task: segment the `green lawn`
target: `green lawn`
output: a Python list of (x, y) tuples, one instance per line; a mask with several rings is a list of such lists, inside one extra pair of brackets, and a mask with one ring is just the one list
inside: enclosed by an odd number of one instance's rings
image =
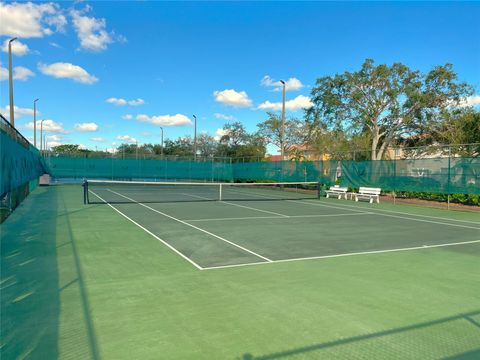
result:
[[(329, 358), (368, 359), (480, 359), (480, 243), (419, 250), (207, 270), (200, 271), (157, 240), (105, 205), (83, 205), (80, 186), (38, 188), (1, 226), (1, 327), (2, 333), (1, 358), (64, 359), (308, 359)], [(381, 204), (381, 209), (479, 222), (479, 214), (427, 209), (402, 205)], [(371, 208), (370, 204), (355, 204), (334, 200), (326, 203)]]

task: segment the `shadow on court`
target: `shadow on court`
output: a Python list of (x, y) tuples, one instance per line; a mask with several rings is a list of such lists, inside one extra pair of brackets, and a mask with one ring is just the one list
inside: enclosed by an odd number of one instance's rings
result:
[(1, 241), (1, 322), (2, 341), (1, 359), (34, 358), (54, 359), (58, 357), (58, 333), (60, 306), (56, 249), (56, 217), (57, 213), (55, 192), (49, 192), (44, 189), (38, 189), (2, 224)]
[(2, 226), (1, 238), (1, 322), (2, 342), (0, 352), (0, 358), (5, 359), (29, 358), (48, 359), (66, 358), (99, 359), (98, 352), (75, 238), (72, 232), (70, 221), (71, 214), (66, 211), (64, 200), (54, 186), (47, 188), (40, 188), (33, 192)]
[[(242, 356), (240, 360), (268, 360), (281, 359), (293, 357), (304, 358), (318, 358), (322, 356), (321, 350), (329, 350), (330, 357), (337, 347), (338, 354), (342, 354), (341, 347), (356, 345), (362, 346), (364, 342), (379, 340), (379, 342), (370, 346), (376, 349), (372, 354), (379, 354), (380, 348), (384, 348), (388, 341), (382, 342), (385, 337), (398, 335), (401, 336), (400, 341), (396, 342), (396, 347), (392, 350), (397, 356), (401, 355), (402, 342), (413, 348), (404, 348), (410, 355), (415, 352), (415, 343), (418, 332), (423, 330), (435, 332), (437, 338), (445, 337), (448, 330), (444, 327), (459, 321), (462, 328), (469, 327), (468, 333), (476, 333), (475, 339), (480, 339), (480, 310), (478, 310), (432, 321), (419, 323), (411, 325), (353, 337), (326, 342), (259, 356), (247, 353)], [(464, 352), (448, 357), (441, 357), (445, 359), (455, 360), (480, 359), (480, 343), (477, 341), (469, 344), (471, 348)], [(462, 334), (455, 334), (453, 331), (448, 333), (452, 338), (456, 337), (459, 343), (465, 343), (465, 338), (462, 338)], [(434, 326), (441, 326), (440, 330), (435, 331)], [(328, 354), (322, 354), (327, 358)]]

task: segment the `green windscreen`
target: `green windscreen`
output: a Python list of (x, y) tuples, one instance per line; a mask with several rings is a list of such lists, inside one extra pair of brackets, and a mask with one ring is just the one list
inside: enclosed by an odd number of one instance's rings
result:
[(17, 130), (16, 131), (2, 115), (0, 118), (0, 163), (1, 167), (0, 182), (0, 222), (2, 222), (23, 200), (36, 185), (38, 181), (38, 177), (45, 172), (40, 155), (37, 149), (30, 144)]
[(357, 188), (362, 186), (369, 187), (378, 187), (386, 191), (402, 191), (471, 194), (480, 194), (480, 158), (434, 158), (430, 159), (411, 159), (367, 161), (341, 161), (341, 185)]
[(276, 161), (274, 162), (260, 162), (238, 163), (233, 163), (233, 177), (235, 181), (285, 181), (289, 182), (296, 181), (308, 181), (321, 182), (325, 184), (334, 184), (337, 170), (337, 161)]
[(130, 180), (134, 179), (163, 180), (183, 180), (214, 181), (232, 181), (232, 171), (230, 163), (207, 161), (161, 160), (143, 159), (100, 158), (78, 157), (68, 157), (50, 157), (46, 159), (47, 164), (51, 175), (56, 178), (73, 178), (80, 179), (84, 178), (95, 179), (121, 179)]
[(404, 191), (473, 194), (480, 194), (480, 160), (476, 158), (462, 158), (458, 157), (444, 158), (365, 161), (342, 160), (314, 161), (297, 161), (255, 162), (237, 163), (210, 161), (135, 159), (80, 157), (53, 156), (46, 159), (50, 174), (57, 178), (164, 181), (175, 180), (210, 182), (320, 182), (326, 185), (333, 185), (340, 176), (342, 185), (354, 188), (363, 187), (379, 187), (385, 191)]

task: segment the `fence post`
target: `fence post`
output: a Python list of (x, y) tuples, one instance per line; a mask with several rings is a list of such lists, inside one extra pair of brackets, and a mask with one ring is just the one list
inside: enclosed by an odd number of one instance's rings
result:
[(450, 201), (451, 175), (451, 147), (449, 144), (448, 149), (448, 171), (447, 190), (447, 208), (449, 211), (450, 207)]
[(396, 180), (397, 170), (397, 166), (396, 161), (397, 163), (396, 154), (394, 157), (394, 170), (393, 187), (393, 197), (394, 205), (396, 205)]

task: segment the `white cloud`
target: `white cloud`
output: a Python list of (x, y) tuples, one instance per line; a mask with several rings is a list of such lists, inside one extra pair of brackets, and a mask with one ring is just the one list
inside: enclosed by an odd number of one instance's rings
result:
[(138, 140), (128, 135), (123, 135), (121, 136), (117, 136), (117, 139), (125, 143), (136, 143), (137, 141)]
[(50, 149), (57, 146), (62, 145), (62, 142), (58, 141), (48, 141), (47, 139), (47, 145), (46, 143), (47, 149)]
[(67, 22), (65, 17), (62, 13), (58, 4), (50, 3), (37, 3), (29, 2), (25, 3), (19, 2), (15, 2), (10, 4), (4, 3), (0, 3), (1, 22), (0, 23), (0, 35), (25, 38), (40, 37), (53, 34), (56, 31), (63, 31)]
[(480, 95), (472, 95), (474, 96), (470, 96), (464, 99), (460, 102), (459, 107), (475, 107), (480, 105)]
[(173, 126), (188, 125), (193, 122), (186, 116), (182, 114), (169, 115), (149, 116), (144, 114), (136, 115), (136, 119), (143, 122), (149, 122), (156, 125), (165, 126)]
[(51, 143), (52, 142), (58, 142), (62, 141), (63, 137), (59, 135), (49, 135), (51, 136), (46, 136), (46, 138), (47, 142)]
[[(16, 41), (12, 42), (12, 54), (19, 56), (21, 56), (26, 55), (29, 51), (29, 50), (28, 46), (17, 39)], [(5, 40), (2, 47), (2, 51), (6, 53), (8, 53), (8, 47), (9, 39), (5, 39)]]
[[(267, 87), (274, 87), (273, 91), (283, 91), (283, 85), (280, 81), (276, 81), (269, 76), (270, 75), (266, 75), (262, 78), (261, 83), (261, 85)], [(300, 89), (304, 87), (304, 86), (301, 82), (301, 81), (294, 77), (285, 81), (285, 87), (286, 91), (295, 91)]]
[(107, 101), (105, 102), (119, 106), (129, 105), (132, 106), (137, 106), (145, 104), (145, 102), (143, 99), (139, 98), (138, 99), (126, 100), (122, 98), (118, 98), (112, 97), (105, 100)]
[(98, 130), (98, 126), (96, 123), (90, 122), (92, 123), (79, 123), (75, 124), (74, 129), (79, 132), (93, 132)]
[(139, 98), (138, 99), (130, 100), (128, 102), (129, 105), (133, 106), (137, 106), (145, 104), (145, 101), (143, 99)]
[(91, 137), (90, 140), (96, 142), (105, 142), (105, 139), (101, 137)]
[(225, 105), (237, 107), (248, 107), (252, 105), (252, 102), (245, 91), (238, 92), (233, 89), (228, 89), (221, 91), (215, 91), (213, 94), (216, 101)]
[(79, 39), (81, 47), (85, 49), (97, 52), (105, 50), (110, 43), (114, 42), (112, 34), (106, 31), (106, 20), (103, 18), (98, 18), (85, 16), (84, 13), (90, 9), (88, 6), (84, 11), (72, 10), (70, 13), (73, 20), (73, 26)]
[(132, 120), (133, 118), (134, 117), (130, 114), (126, 114), (122, 116), (122, 119), (127, 120)]
[[(55, 122), (54, 120), (48, 119), (47, 120), (43, 120), (43, 131), (45, 132), (60, 133), (66, 133), (65, 128), (64, 130), (63, 124)], [(28, 123), (24, 126), (28, 129), (33, 129), (34, 125), (33, 121)], [(41, 121), (37, 119), (37, 130), (40, 130), (41, 126)]]
[[(35, 75), (32, 71), (27, 68), (20, 66), (13, 68), (13, 79), (16, 80), (24, 81), (28, 80), (28, 78)], [(8, 80), (8, 69), (1, 66), (0, 67), (0, 81), (3, 81)]]
[(16, 80), (24, 81), (28, 80), (28, 78), (35, 75), (30, 69), (20, 66), (13, 68), (13, 78)]
[(56, 78), (68, 78), (73, 80), (73, 81), (85, 84), (92, 84), (98, 81), (96, 77), (88, 73), (86, 70), (79, 66), (69, 63), (58, 62), (49, 65), (45, 64), (39, 64), (39, 69), (43, 74), (55, 77)]
[[(308, 96), (299, 95), (294, 99), (285, 102), (285, 106), (286, 110), (292, 110), (292, 111), (306, 108), (310, 108), (313, 104)], [(267, 110), (282, 110), (282, 102), (277, 102), (273, 103), (269, 101), (266, 101), (258, 106), (258, 109)]]
[(218, 128), (215, 133), (214, 139), (217, 141), (219, 141), (223, 136), (228, 135), (229, 131), (222, 128)]
[(227, 115), (219, 113), (215, 113), (214, 116), (216, 119), (227, 120), (227, 121), (236, 120), (236, 118), (235, 117), (231, 115)]
[[(33, 118), (33, 109), (27, 108), (20, 108), (16, 106), (14, 106), (14, 114), (16, 119), (20, 118), (24, 116), (32, 116)], [(2, 113), (5, 117), (9, 118), (10, 111), (10, 106), (8, 105), (4, 108), (0, 108), (0, 113)], [(37, 109), (37, 116), (41, 114), (40, 113)]]

